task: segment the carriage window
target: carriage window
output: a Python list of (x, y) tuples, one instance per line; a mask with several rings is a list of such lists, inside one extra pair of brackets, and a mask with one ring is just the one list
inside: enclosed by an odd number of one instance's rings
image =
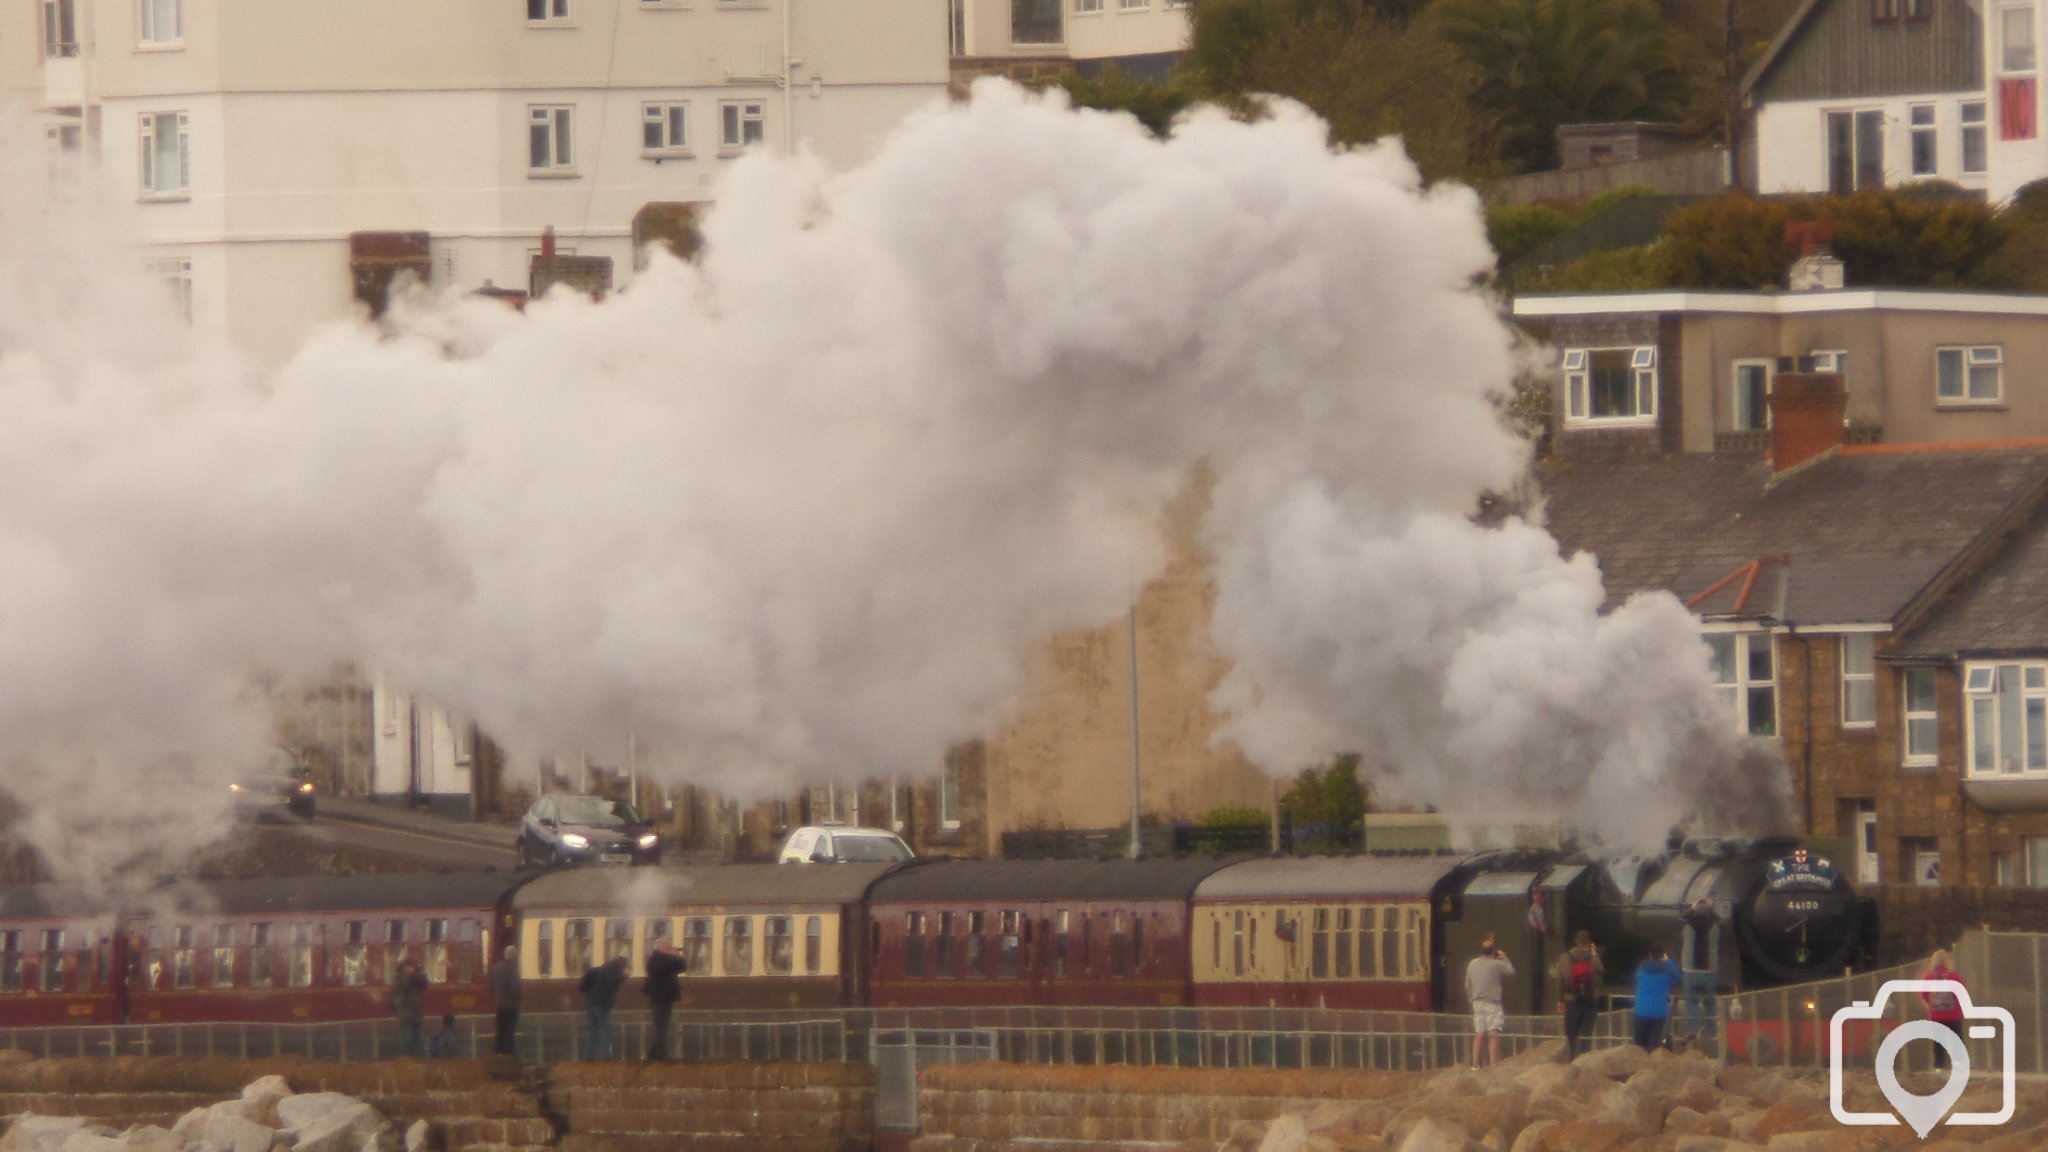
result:
[(1055, 937), (1055, 976), (1063, 979), (1067, 974), (1067, 969), (1070, 927), (1069, 913), (1064, 910), (1056, 912)]
[(251, 987), (271, 987), (274, 982), (274, 970), (272, 946), (271, 926), (267, 921), (251, 924), (250, 931)]
[(606, 962), (623, 958), (631, 965), (633, 951), (635, 922), (627, 918), (610, 918), (605, 921), (605, 949), (604, 958)]
[(1400, 961), (1401, 932), (1400, 927), (1400, 909), (1393, 907), (1379, 908), (1381, 923), (1380, 938), (1380, 976), (1385, 979), (1400, 979), (1402, 972)]
[(1127, 939), (1125, 914), (1117, 911), (1113, 916), (1109, 947), (1112, 976), (1125, 976), (1128, 970)]
[(687, 975), (706, 977), (712, 976), (712, 923), (709, 917), (694, 917), (685, 919), (683, 927), (684, 955)]
[(1212, 929), (1212, 966), (1219, 975), (1223, 970), (1222, 923), (1220, 916), (1212, 916), (1210, 921)]
[(1001, 931), (999, 973), (1002, 978), (1013, 979), (1018, 977), (1020, 944), (1019, 913), (1013, 909), (1000, 912)]
[(925, 913), (917, 911), (906, 913), (904, 949), (905, 976), (924, 976), (924, 947)]
[(47, 992), (64, 990), (66, 983), (66, 969), (64, 953), (64, 932), (60, 929), (46, 929), (41, 932), (41, 952), (39, 974), (39, 990)]
[(948, 911), (939, 913), (939, 926), (935, 946), (935, 976), (942, 978), (951, 978), (955, 975), (954, 956), (954, 937), (956, 918), (954, 913)]
[(1351, 933), (1352, 909), (1339, 907), (1335, 912), (1335, 944), (1333, 952), (1335, 977), (1347, 980), (1351, 975), (1353, 952)]
[(164, 973), (163, 941), (162, 930), (156, 927), (152, 927), (147, 930), (144, 944), (142, 969), (145, 988), (149, 990), (159, 990), (163, 987)]
[(348, 986), (360, 986), (366, 984), (368, 979), (364, 921), (349, 921), (344, 923), (344, 943), (342, 959), (343, 969), (343, 985)]
[(289, 979), (292, 986), (304, 988), (313, 984), (314, 964), (312, 925), (306, 923), (292, 924), (292, 942)]
[(1092, 925), (1094, 917), (1084, 913), (1081, 918), (1082, 932), (1080, 955), (1080, 967), (1083, 972), (1092, 972), (1093, 959), (1092, 952)]
[(766, 973), (772, 975), (790, 975), (793, 969), (794, 941), (791, 916), (772, 916), (765, 918), (763, 936), (763, 956)]
[(723, 963), (723, 974), (729, 976), (744, 976), (753, 974), (752, 941), (752, 921), (750, 917), (734, 916), (726, 918)]
[(1245, 938), (1246, 916), (1244, 911), (1237, 909), (1234, 913), (1233, 932), (1233, 961), (1232, 970), (1234, 975), (1243, 976), (1246, 970), (1246, 942)]
[(1327, 979), (1330, 974), (1329, 954), (1330, 946), (1330, 921), (1329, 908), (1316, 907), (1311, 911), (1311, 977), (1317, 979)]
[(645, 955), (652, 955), (660, 944), (672, 942), (673, 922), (665, 917), (648, 920), (646, 928)]
[(392, 919), (386, 921), (384, 927), (384, 939), (386, 946), (383, 951), (381, 983), (388, 985), (395, 983), (396, 975), (400, 963), (407, 959), (407, 952), (404, 945), (408, 937), (408, 926), (407, 921)]
[(822, 954), (822, 918), (811, 915), (806, 922), (805, 953), (805, 971), (811, 975), (823, 974)]
[(0, 930), (0, 992), (22, 992), (22, 935), (20, 930)]
[(1378, 976), (1377, 909), (1368, 906), (1357, 909), (1357, 951), (1358, 975), (1362, 978), (1374, 978)]
[(196, 987), (196, 964), (195, 931), (189, 924), (174, 928), (174, 949), (173, 962), (174, 984), (176, 988), (186, 989)]
[(234, 982), (234, 926), (222, 924), (214, 926), (211, 971), (212, 984), (216, 987), (231, 987)]
[(1411, 979), (1420, 976), (1424, 967), (1422, 958), (1426, 947), (1426, 926), (1424, 912), (1419, 909), (1411, 908), (1406, 911), (1406, 925), (1403, 934), (1404, 960), (1404, 976)]
[(565, 975), (579, 976), (593, 966), (593, 920), (585, 918), (565, 921), (563, 937), (564, 954), (563, 969)]
[(424, 922), (425, 937), (423, 973), (431, 984), (447, 983), (449, 951), (447, 935), (448, 921), (444, 919), (429, 919)]
[(1249, 917), (1249, 930), (1246, 936), (1246, 963), (1251, 970), (1256, 972), (1258, 968), (1257, 951), (1257, 946), (1259, 935), (1259, 916), (1255, 913)]
[(1146, 955), (1144, 945), (1144, 927), (1142, 918), (1134, 916), (1132, 929), (1133, 969), (1140, 970), (1144, 968)]
[(988, 949), (986, 945), (984, 912), (974, 911), (968, 914), (966, 963), (967, 975), (973, 979), (987, 976)]
[(554, 941), (554, 922), (544, 920), (537, 923), (536, 962), (536, 973), (543, 978), (553, 975), (555, 954)]

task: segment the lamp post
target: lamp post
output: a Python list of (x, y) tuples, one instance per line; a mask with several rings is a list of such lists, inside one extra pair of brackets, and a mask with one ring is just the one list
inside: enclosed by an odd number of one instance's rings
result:
[(1139, 672), (1137, 654), (1135, 602), (1127, 613), (1127, 634), (1130, 675), (1130, 746), (1131, 824), (1129, 854), (1133, 860), (1142, 857), (1141, 832), (1140, 828), (1141, 808), (1139, 715)]

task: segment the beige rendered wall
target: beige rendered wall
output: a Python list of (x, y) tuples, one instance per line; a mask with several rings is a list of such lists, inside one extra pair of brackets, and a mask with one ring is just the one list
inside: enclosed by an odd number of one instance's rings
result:
[[(2048, 317), (1952, 313), (1892, 312), (1873, 322), (1873, 355), (1882, 356), (1884, 440), (1889, 443), (1918, 443), (2048, 436)], [(2000, 345), (2003, 351), (2003, 402), (1996, 405), (1938, 405), (1936, 395), (1936, 348), (1947, 345)]]
[[(987, 855), (1000, 855), (1002, 831), (1041, 828), (1100, 828), (1126, 824), (1130, 818), (1130, 677), (1127, 621), (1120, 619), (1092, 630), (1065, 634), (1051, 641), (1038, 661), (1015, 721), (987, 742)], [(1190, 819), (1219, 806), (1235, 804), (1271, 809), (1274, 783), (1233, 746), (1211, 747), (1209, 741), (1219, 722), (1206, 700), (1227, 667), (1214, 650), (1208, 629), (1215, 595), (1197, 540), (1208, 487), (1198, 482), (1170, 509), (1166, 529), (1170, 556), (1165, 572), (1142, 591), (1137, 607), (1142, 812), (1149, 816)]]

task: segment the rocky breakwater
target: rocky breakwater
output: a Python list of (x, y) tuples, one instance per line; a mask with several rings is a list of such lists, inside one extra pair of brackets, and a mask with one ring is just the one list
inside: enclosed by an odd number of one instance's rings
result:
[[(2020, 1152), (2048, 1149), (2048, 1086), (2021, 1084), (2015, 1116), (2002, 1126), (1936, 1127), (1923, 1142), (1908, 1126), (1848, 1127), (1832, 1118), (1826, 1072), (1722, 1067), (1703, 1057), (1620, 1047), (1591, 1053), (1566, 1066), (1554, 1059), (1554, 1046), (1483, 1071), (1460, 1069), (1435, 1074), (1410, 1092), (1371, 1102), (1330, 1101), (1293, 1107), (1264, 1125), (1244, 1124), (1221, 1144), (1220, 1152), (1872, 1152), (1893, 1148), (1940, 1152), (1974, 1149)], [(1996, 1112), (2003, 1089), (1995, 1078), (1978, 1076), (1956, 1105), (1959, 1112)], [(1891, 1113), (1874, 1083), (1865, 1075), (1851, 1082), (1848, 1104), (1855, 1111)], [(1908, 1074), (1900, 1079), (1909, 1092), (1932, 1094), (1946, 1081)]]

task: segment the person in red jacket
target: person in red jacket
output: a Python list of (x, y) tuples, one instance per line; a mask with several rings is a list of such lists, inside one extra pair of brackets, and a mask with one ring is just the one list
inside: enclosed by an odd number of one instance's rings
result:
[[(1923, 990), (1920, 994), (1929, 1019), (1949, 1029), (1961, 1038), (1963, 1034), (1963, 1010), (1959, 997), (1952, 992)], [(1947, 950), (1937, 950), (1932, 954), (1929, 970), (1921, 976), (1922, 980), (1952, 981), (1959, 985), (1963, 984), (1961, 976), (1952, 968), (1951, 955)], [(1934, 1052), (1934, 1066), (1938, 1069), (1948, 1067), (1948, 1055), (1945, 1047), (1937, 1045)]]

